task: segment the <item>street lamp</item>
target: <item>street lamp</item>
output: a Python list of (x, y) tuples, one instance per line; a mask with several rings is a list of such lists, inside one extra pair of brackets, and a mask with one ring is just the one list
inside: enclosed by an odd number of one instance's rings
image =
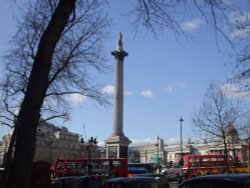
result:
[(145, 163), (147, 163), (147, 150), (145, 150)]
[(248, 127), (248, 173), (250, 173), (250, 127)]
[(179, 120), (180, 124), (180, 149), (181, 153), (180, 157), (181, 156), (180, 163), (181, 167), (183, 162), (182, 156), (183, 158), (183, 148), (182, 144), (183, 146), (182, 135), (182, 124), (184, 120), (182, 117), (181, 115)]
[(92, 136), (88, 141), (87, 149), (88, 153), (88, 175), (92, 174), (91, 173), (91, 167), (92, 169), (91, 160), (91, 152), (94, 148), (96, 146), (97, 142), (96, 137), (95, 140)]
[(155, 159), (157, 160), (155, 160), (158, 165), (159, 163), (159, 139), (160, 139), (158, 135), (157, 138), (157, 143), (155, 145), (157, 148), (156, 147), (157, 151)]

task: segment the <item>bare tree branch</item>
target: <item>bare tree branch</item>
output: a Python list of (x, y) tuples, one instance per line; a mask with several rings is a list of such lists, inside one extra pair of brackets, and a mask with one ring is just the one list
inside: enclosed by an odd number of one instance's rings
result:
[[(57, 44), (53, 56), (53, 60), (48, 84), (49, 86), (46, 96), (45, 102), (40, 112), (51, 112), (50, 116), (55, 117), (59, 114), (63, 114), (70, 104), (63, 95), (67, 95), (76, 93), (94, 100), (103, 105), (109, 104), (108, 100), (101, 92), (100, 88), (91, 77), (89, 70), (104, 73), (107, 68), (106, 63), (106, 56), (103, 52), (103, 42), (108, 36), (107, 29), (109, 25), (109, 21), (106, 16), (102, 8), (105, 2), (96, 0), (85, 2), (78, 1), (70, 19), (61, 35), (61, 37)], [(26, 92), (26, 87), (28, 83), (29, 77), (37, 51), (38, 45), (41, 37), (47, 26), (51, 16), (58, 4), (57, 0), (48, 0), (36, 2), (29, 2), (26, 8), (27, 13), (23, 13), (23, 19), (19, 17), (19, 29), (12, 41), (13, 47), (4, 58), (7, 73), (6, 78), (2, 83), (2, 87), (7, 86), (4, 93), (7, 103), (13, 106), (12, 110), (19, 110), (21, 102)], [(15, 98), (15, 103), (11, 99)], [(7, 114), (11, 111), (5, 111)]]
[[(192, 120), (194, 125), (197, 130), (207, 134), (211, 137), (217, 137), (222, 142), (224, 146), (225, 154), (228, 155), (228, 139), (227, 130), (229, 125), (233, 125), (238, 131), (240, 131), (242, 119), (244, 119), (243, 112), (243, 107), (237, 102), (232, 101), (234, 100), (229, 100), (225, 94), (218, 85), (213, 83), (209, 85), (209, 86), (206, 92), (203, 104), (196, 112), (195, 110)], [(229, 171), (229, 165), (227, 165), (228, 169)]]

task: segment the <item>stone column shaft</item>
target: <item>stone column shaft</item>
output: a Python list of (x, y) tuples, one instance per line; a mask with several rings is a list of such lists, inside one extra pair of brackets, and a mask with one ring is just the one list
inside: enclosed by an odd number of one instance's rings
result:
[(114, 121), (113, 134), (118, 135), (123, 134), (123, 65), (124, 67), (123, 62), (124, 61), (117, 59), (116, 66), (115, 86), (114, 97)]

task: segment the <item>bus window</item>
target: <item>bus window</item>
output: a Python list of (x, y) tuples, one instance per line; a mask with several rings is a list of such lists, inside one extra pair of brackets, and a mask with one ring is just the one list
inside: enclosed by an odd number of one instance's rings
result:
[(88, 158), (81, 158), (77, 159), (59, 159), (55, 160), (54, 165), (54, 175), (55, 177), (59, 177), (73, 175), (96, 175), (96, 174), (103, 175), (115, 175), (115, 177), (126, 177), (128, 172), (127, 159), (125, 158), (92, 158), (89, 162)]

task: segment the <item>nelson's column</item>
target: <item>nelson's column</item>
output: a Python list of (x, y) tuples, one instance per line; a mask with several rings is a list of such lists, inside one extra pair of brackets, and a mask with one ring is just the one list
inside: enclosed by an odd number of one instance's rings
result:
[(109, 137), (105, 140), (107, 148), (107, 158), (127, 158), (128, 156), (128, 145), (132, 142), (124, 135), (123, 130), (123, 63), (124, 57), (128, 55), (128, 53), (123, 49), (122, 38), (122, 34), (120, 33), (117, 46), (115, 51), (111, 52), (111, 54), (115, 57), (116, 61), (116, 67), (114, 95), (114, 123), (113, 132), (110, 137)]

